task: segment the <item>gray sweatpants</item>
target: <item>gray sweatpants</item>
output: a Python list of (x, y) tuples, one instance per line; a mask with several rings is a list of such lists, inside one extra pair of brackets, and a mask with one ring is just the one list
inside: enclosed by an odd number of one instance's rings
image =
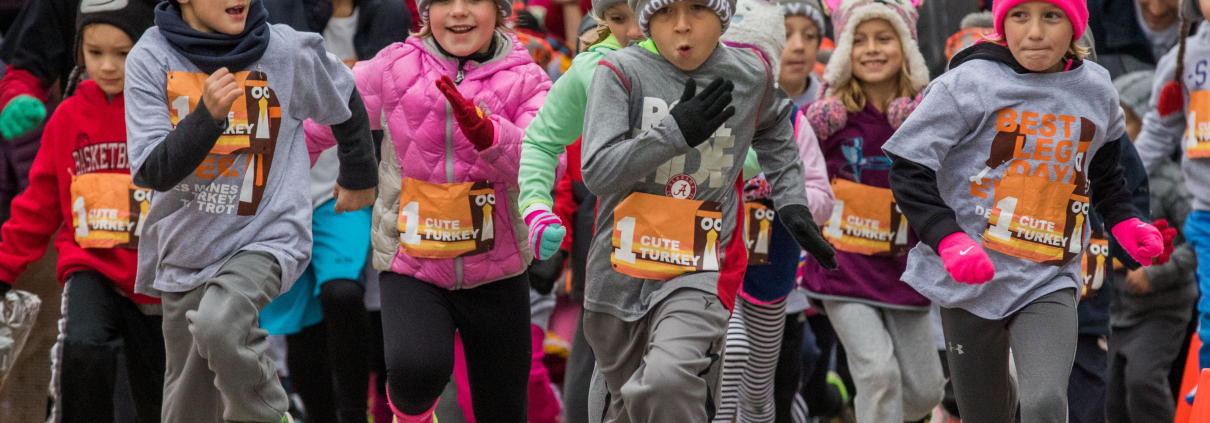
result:
[(1173, 397), (1168, 378), (1170, 368), (1178, 356), (1188, 323), (1188, 318), (1183, 319), (1171, 316), (1156, 315), (1142, 320), (1138, 325), (1127, 327), (1115, 327), (1108, 339), (1109, 353), (1107, 416), (1110, 423), (1129, 423), (1172, 422), (1175, 416), (1176, 401)]
[[(1068, 418), (1067, 384), (1076, 354), (1077, 332), (1076, 292), (1072, 289), (1065, 289), (1042, 296), (1008, 317), (998, 320), (987, 320), (960, 309), (941, 308), (940, 313), (948, 349), (947, 357), (952, 382), (963, 423), (1010, 423), (1015, 421), (1019, 387), (1020, 421), (1031, 423), (1065, 423)], [(1009, 374), (1009, 359), (1010, 347), (1018, 380), (1015, 386)]]
[(844, 347), (857, 392), (854, 403), (857, 422), (865, 423), (899, 423), (924, 419), (943, 398), (945, 381), (938, 353), (934, 344), (929, 312), (881, 308), (858, 302), (829, 300), (822, 302), (838, 337)]
[(627, 322), (607, 313), (586, 311), (584, 317), (585, 336), (597, 357), (598, 369), (606, 384), (609, 394), (609, 402), (604, 421), (608, 423), (707, 423), (716, 410), (719, 396), (719, 379), (729, 312), (720, 302), (716, 295), (695, 289), (686, 288), (675, 291), (649, 309), (646, 315), (634, 322)]
[(266, 352), (269, 347), (267, 332), (259, 327), (259, 312), (279, 293), (281, 285), (281, 268), (274, 256), (261, 252), (241, 252), (228, 261), (215, 276), (191, 291), (163, 294), (163, 328), (166, 351), (166, 369), (162, 418), (163, 422), (218, 423), (227, 421), (250, 422), (279, 422), (287, 410), (288, 399), (277, 377), (275, 364)]

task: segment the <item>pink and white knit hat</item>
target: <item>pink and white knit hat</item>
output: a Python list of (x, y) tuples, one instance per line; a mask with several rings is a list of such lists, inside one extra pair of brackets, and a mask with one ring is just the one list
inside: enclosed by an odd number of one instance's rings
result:
[[(832, 54), (823, 76), (825, 82), (829, 88), (826, 95), (831, 95), (832, 90), (852, 78), (851, 54), (856, 27), (866, 20), (881, 19), (888, 21), (897, 32), (902, 44), (910, 80), (914, 89), (920, 92), (929, 82), (929, 71), (918, 44), (916, 26), (918, 14), (913, 4), (918, 3), (908, 0), (843, 0), (833, 9), (831, 17), (836, 37), (836, 48)], [(830, 7), (835, 0), (827, 0)]]

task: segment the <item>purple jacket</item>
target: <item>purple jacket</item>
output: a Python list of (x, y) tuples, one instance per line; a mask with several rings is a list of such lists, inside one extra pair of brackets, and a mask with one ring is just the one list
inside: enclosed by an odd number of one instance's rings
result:
[[(806, 260), (803, 269), (803, 285), (809, 296), (819, 299), (860, 301), (883, 307), (925, 309), (931, 302), (900, 279), (906, 268), (907, 257), (869, 256), (836, 250), (836, 258), (839, 268), (834, 271), (824, 271), (815, 260)], [(820, 143), (830, 178), (840, 178), (880, 188), (889, 188), (890, 160), (883, 155), (882, 146), (894, 132), (887, 116), (872, 105), (868, 104), (860, 113), (849, 113), (843, 127)], [(822, 113), (821, 107), (808, 107), (807, 114)], [(909, 244), (914, 245), (917, 241), (913, 232)]]

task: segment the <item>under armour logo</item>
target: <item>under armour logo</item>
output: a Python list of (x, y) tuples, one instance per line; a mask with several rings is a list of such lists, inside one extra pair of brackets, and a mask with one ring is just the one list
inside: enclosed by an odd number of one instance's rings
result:
[(949, 342), (948, 345), (949, 345), (949, 349), (951, 352), (955, 352), (960, 355), (964, 354), (962, 345)]

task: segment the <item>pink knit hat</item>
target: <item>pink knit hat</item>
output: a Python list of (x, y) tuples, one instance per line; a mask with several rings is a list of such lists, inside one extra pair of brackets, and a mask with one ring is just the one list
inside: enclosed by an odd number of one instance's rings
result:
[[(1050, 3), (1062, 9), (1069, 19), (1073, 28), (1073, 39), (1077, 40), (1081, 38), (1086, 30), (1089, 13), (1087, 7), (1086, 0), (1042, 0)], [(1003, 23), (1009, 10), (1020, 4), (1036, 0), (996, 0), (993, 4), (992, 13), (993, 11), (995, 29), (997, 34), (1004, 35), (1004, 27)]]

